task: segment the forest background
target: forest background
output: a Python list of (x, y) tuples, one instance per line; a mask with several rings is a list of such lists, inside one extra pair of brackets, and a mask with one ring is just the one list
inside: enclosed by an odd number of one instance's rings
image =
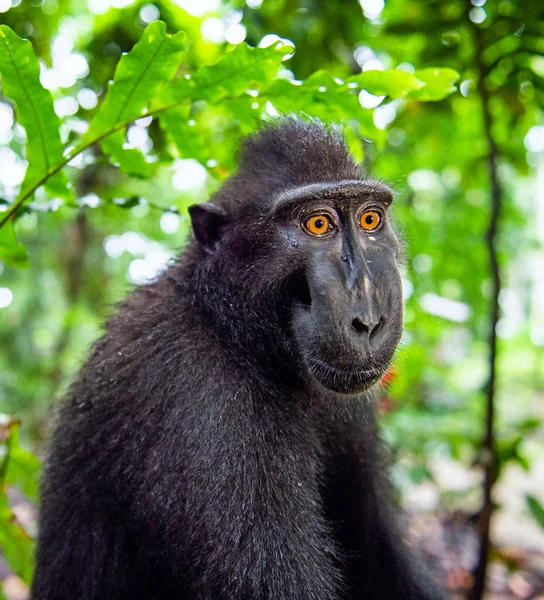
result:
[(345, 0), (156, 0), (0, 0), (0, 413), (0, 576), (6, 600), (24, 600), (32, 577), (40, 467), (57, 404), (115, 305), (132, 286), (150, 281), (181, 249), (190, 233), (187, 206), (207, 199), (235, 167), (239, 140), (276, 115), (293, 114), (341, 124), (353, 152), (371, 174), (391, 184), (396, 191), (394, 214), (406, 246), (404, 280), (406, 333), (396, 361), (384, 382), (381, 406), (384, 437), (394, 450), (394, 483), (405, 509), (408, 535), (453, 593), (478, 599), (544, 598), (544, 5), (539, 0)]

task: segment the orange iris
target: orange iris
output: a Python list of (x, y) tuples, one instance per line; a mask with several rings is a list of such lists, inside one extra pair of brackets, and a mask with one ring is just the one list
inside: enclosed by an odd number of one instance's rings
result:
[(319, 236), (325, 234), (331, 230), (332, 226), (331, 220), (328, 216), (324, 215), (315, 215), (310, 217), (306, 223), (306, 227), (308, 231), (313, 235)]
[(360, 222), (361, 227), (366, 231), (370, 232), (375, 230), (381, 225), (382, 219), (382, 215), (378, 211), (374, 210), (368, 210), (361, 215)]

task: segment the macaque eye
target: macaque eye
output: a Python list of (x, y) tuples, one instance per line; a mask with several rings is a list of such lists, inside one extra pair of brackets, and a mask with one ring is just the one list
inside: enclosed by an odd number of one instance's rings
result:
[(311, 217), (305, 222), (305, 227), (306, 231), (312, 235), (317, 236), (321, 236), (328, 233), (334, 229), (334, 225), (332, 219), (328, 216), (324, 214), (319, 214)]
[(375, 209), (365, 211), (360, 218), (360, 225), (365, 231), (370, 232), (376, 231), (382, 224), (383, 220), (383, 216), (381, 212)]

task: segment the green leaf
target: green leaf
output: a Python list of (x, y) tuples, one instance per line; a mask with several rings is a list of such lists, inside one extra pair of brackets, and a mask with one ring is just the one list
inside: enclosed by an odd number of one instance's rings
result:
[(33, 500), (37, 500), (37, 491), (39, 471), (39, 460), (30, 453), (22, 449), (19, 445), (18, 437), (19, 423), (17, 419), (8, 415), (0, 415), (0, 438), (5, 452), (1, 466), (0, 501), (0, 547), (11, 569), (28, 584), (31, 582), (34, 563), (35, 544), (33, 540), (25, 530), (16, 520), (6, 494), (6, 486), (15, 482), (25, 493), (30, 492)]
[(321, 93), (332, 90), (344, 89), (344, 82), (340, 82), (340, 80), (336, 80), (328, 71), (322, 69), (310, 74), (303, 83), (301, 87), (309, 90), (312, 89)]
[(391, 98), (404, 98), (408, 93), (419, 90), (426, 85), (412, 74), (398, 69), (394, 70), (371, 70), (363, 72), (348, 79), (347, 84), (356, 83), (359, 88), (377, 96), (388, 96)]
[(527, 505), (531, 513), (541, 528), (544, 529), (544, 508), (540, 502), (536, 498), (531, 495), (526, 495), (525, 497)]
[[(33, 188), (38, 185), (63, 162), (63, 150), (59, 132), (60, 120), (54, 111), (51, 93), (43, 88), (39, 80), (40, 67), (30, 41), (19, 38), (7, 25), (0, 25), (0, 72), (2, 76), (3, 93), (16, 104), (19, 123), (25, 128), (27, 137), (26, 152), (28, 167), (20, 190), (19, 197), (23, 196)], [(68, 199), (72, 197), (65, 174), (59, 171), (45, 183), (50, 193)]]
[(292, 47), (280, 43), (266, 48), (251, 47), (246, 44), (239, 44), (233, 51), (226, 54), (216, 64), (209, 66), (205, 66), (198, 70), (191, 79), (181, 78), (170, 87), (166, 88), (152, 108), (174, 105), (183, 100), (190, 100), (203, 99), (211, 103), (216, 103), (227, 97), (234, 97), (242, 95), (250, 88), (256, 88), (266, 86), (276, 74), (283, 58), (287, 54), (292, 53)]
[(140, 205), (140, 196), (131, 196), (127, 198), (122, 198), (114, 199), (115, 206), (126, 209), (134, 208)]
[(13, 221), (9, 219), (0, 229), (0, 259), (7, 264), (21, 268), (26, 268), (29, 264), (29, 260), (24, 246), (17, 241)]
[(25, 583), (29, 584), (32, 578), (32, 574), (34, 566), (34, 561), (35, 543), (24, 530), (21, 526), (14, 521), (14, 516), (9, 505), (4, 491), (2, 490), (0, 494), (0, 547), (10, 567)]
[(195, 135), (195, 128), (188, 124), (189, 116), (189, 105), (181, 106), (166, 111), (160, 115), (160, 126), (168, 137), (176, 146), (179, 154), (183, 158), (195, 158), (204, 164), (209, 157), (210, 150), (207, 146), (202, 134)]
[(436, 101), (441, 100), (450, 94), (456, 91), (455, 83), (459, 80), (460, 76), (455, 70), (447, 68), (430, 68), (416, 70), (412, 75), (425, 84), (421, 89), (413, 91), (407, 94), (407, 98), (414, 100), (427, 101)]
[(13, 485), (23, 492), (28, 499), (34, 502), (38, 502), (39, 486), (39, 480), (41, 467), (39, 459), (35, 455), (21, 447), (19, 443), (19, 427), (18, 422), (14, 422), (10, 427), (9, 452), (6, 471), (4, 477), (4, 484)]
[(426, 465), (420, 464), (419, 465), (415, 465), (409, 469), (409, 475), (412, 482), (418, 485), (423, 483), (426, 481), (434, 481), (433, 475)]
[(151, 174), (151, 164), (146, 161), (144, 156), (140, 150), (134, 148), (124, 149), (123, 145), (125, 141), (125, 130), (120, 130), (104, 138), (100, 144), (103, 151), (107, 153), (123, 172), (129, 175), (144, 178), (149, 178)]
[(28, 499), (34, 502), (38, 501), (39, 493), (39, 479), (41, 467), (39, 459), (32, 453), (18, 446), (12, 449), (6, 475), (6, 482), (14, 485), (23, 492)]
[(349, 119), (357, 122), (363, 136), (369, 137), (378, 143), (383, 136), (383, 132), (378, 131), (373, 122), (372, 111), (362, 107), (358, 98), (358, 90), (349, 88), (344, 82), (338, 81), (325, 70), (319, 70), (310, 75), (301, 85), (282, 79), (278, 79), (272, 82), (270, 86), (264, 90), (263, 97), (269, 99), (277, 110), (282, 113), (301, 112), (309, 116), (316, 117), (326, 121), (336, 121), (341, 122)]
[[(101, 138), (119, 126), (140, 118), (145, 108), (157, 94), (163, 86), (173, 79), (179, 66), (181, 55), (185, 47), (185, 33), (180, 32), (172, 36), (166, 35), (166, 25), (161, 21), (155, 21), (146, 28), (141, 38), (135, 45), (131, 51), (120, 59), (105, 99), (92, 121), (82, 141), (82, 146)], [(119, 138), (116, 138), (103, 148), (112, 150), (114, 144), (119, 145)]]

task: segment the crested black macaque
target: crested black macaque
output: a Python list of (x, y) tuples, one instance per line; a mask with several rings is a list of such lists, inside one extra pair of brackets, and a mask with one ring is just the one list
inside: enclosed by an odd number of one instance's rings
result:
[(195, 237), (179, 258), (155, 282), (133, 291), (110, 322), (64, 402), (45, 473), (33, 600), (437, 600), (445, 597), (407, 551), (397, 527), (380, 448), (373, 389), (389, 364), (401, 336), (403, 305), (398, 264), (400, 248), (388, 215), (393, 193), (384, 184), (365, 178), (336, 129), (288, 118), (273, 124), (245, 142), (238, 171), (208, 203), (189, 208)]

